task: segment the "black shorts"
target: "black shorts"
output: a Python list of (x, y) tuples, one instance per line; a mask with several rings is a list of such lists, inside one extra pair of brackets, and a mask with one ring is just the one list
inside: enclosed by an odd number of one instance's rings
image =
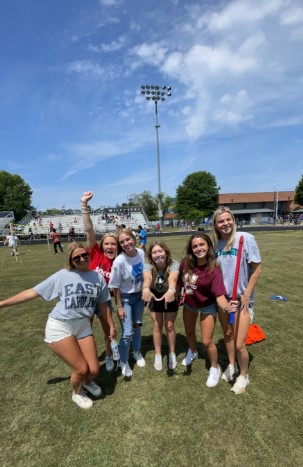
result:
[[(150, 305), (150, 310), (154, 312), (160, 312), (164, 313), (165, 312), (177, 312), (178, 310), (178, 304), (176, 300), (172, 301), (174, 302), (167, 303), (167, 308), (165, 308), (165, 301), (159, 301), (151, 300)], [(160, 298), (165, 294), (161, 292), (161, 293), (151, 288), (151, 292), (155, 295), (156, 298)]]

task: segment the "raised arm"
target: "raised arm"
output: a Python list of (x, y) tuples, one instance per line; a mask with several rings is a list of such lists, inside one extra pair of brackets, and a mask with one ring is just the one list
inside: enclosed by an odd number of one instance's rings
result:
[(33, 300), (39, 297), (39, 294), (33, 289), (28, 289), (15, 295), (2, 301), (0, 301), (0, 309), (3, 308), (20, 304)]
[(97, 241), (91, 218), (89, 213), (89, 209), (87, 204), (89, 200), (93, 199), (93, 192), (89, 191), (90, 192), (84, 192), (81, 198), (81, 206), (82, 216), (86, 231), (87, 237), (87, 247), (89, 248), (93, 248)]

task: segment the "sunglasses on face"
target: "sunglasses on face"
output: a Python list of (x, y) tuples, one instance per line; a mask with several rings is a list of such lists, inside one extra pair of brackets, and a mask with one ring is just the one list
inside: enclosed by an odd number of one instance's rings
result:
[(84, 253), (79, 255), (78, 255), (71, 258), (71, 259), (73, 262), (78, 263), (80, 262), (81, 258), (85, 260), (88, 260), (89, 259), (89, 255), (88, 253)]

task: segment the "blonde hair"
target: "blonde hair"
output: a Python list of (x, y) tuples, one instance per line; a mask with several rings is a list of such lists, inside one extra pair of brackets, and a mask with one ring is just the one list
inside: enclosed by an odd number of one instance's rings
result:
[(219, 206), (216, 210), (213, 215), (212, 222), (212, 230), (214, 242), (215, 246), (221, 237), (220, 233), (217, 228), (217, 224), (218, 218), (221, 214), (226, 213), (230, 214), (234, 222), (232, 230), (227, 241), (227, 243), (224, 249), (224, 251), (228, 251), (232, 248), (235, 241), (236, 231), (236, 223), (234, 215), (230, 209), (229, 207), (221, 206)]
[(123, 250), (120, 244), (119, 239), (122, 234), (124, 234), (130, 236), (134, 241), (136, 246), (136, 237), (132, 231), (131, 229), (127, 228), (121, 228), (123, 229), (119, 229), (117, 233), (118, 250), (118, 254), (125, 250)]
[(68, 245), (68, 246), (66, 254), (66, 269), (70, 271), (74, 269), (75, 269), (75, 267), (72, 260), (72, 254), (76, 249), (81, 248), (85, 250), (87, 253), (87, 248), (80, 243), (74, 242), (73, 242)]
[(116, 247), (115, 257), (117, 256), (118, 250), (118, 241), (117, 237), (115, 233), (110, 233), (108, 232), (103, 235), (100, 242), (100, 248), (102, 251), (103, 253), (103, 244), (106, 238), (107, 238), (111, 237), (115, 239)]

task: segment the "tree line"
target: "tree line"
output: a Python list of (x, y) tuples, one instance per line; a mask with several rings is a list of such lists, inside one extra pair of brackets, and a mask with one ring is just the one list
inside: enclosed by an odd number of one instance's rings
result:
[[(161, 204), (164, 215), (171, 209), (179, 219), (189, 219), (197, 221), (210, 215), (216, 208), (218, 204), (218, 197), (220, 188), (217, 184), (215, 176), (208, 172), (204, 171), (199, 171), (188, 175), (181, 184), (177, 187), (175, 200), (164, 193), (161, 193), (160, 198)], [(29, 211), (36, 209), (31, 205), (32, 195), (32, 190), (28, 183), (23, 180), (21, 176), (4, 171), (0, 171), (0, 211), (13, 211), (17, 222), (21, 220)], [(133, 206), (142, 206), (150, 220), (158, 220), (158, 211), (159, 195), (153, 196), (150, 191), (144, 191), (141, 193), (135, 193), (130, 196), (127, 203), (122, 203), (122, 207)], [(303, 174), (296, 187), (294, 201), (298, 205), (303, 206)]]

